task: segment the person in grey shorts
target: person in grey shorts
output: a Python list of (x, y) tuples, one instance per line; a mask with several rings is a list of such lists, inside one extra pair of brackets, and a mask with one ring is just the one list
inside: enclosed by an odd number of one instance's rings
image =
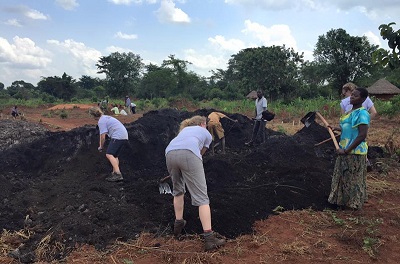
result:
[(191, 196), (192, 205), (199, 207), (199, 217), (204, 231), (205, 247), (206, 251), (214, 249), (225, 244), (225, 239), (220, 239), (216, 237), (216, 233), (212, 231), (211, 218), (211, 210), (210, 208), (202, 156), (209, 147), (212, 141), (212, 135), (207, 131), (206, 117), (202, 116), (193, 116), (192, 118), (184, 120), (181, 124), (179, 134), (170, 142), (165, 151), (166, 155), (166, 162), (167, 168), (172, 180), (173, 188), (173, 201), (175, 214), (174, 231), (175, 237), (179, 238), (183, 229), (187, 221), (183, 219), (185, 186), (186, 186)]
[(107, 148), (106, 152), (106, 156), (113, 168), (111, 175), (105, 179), (111, 182), (123, 181), (123, 177), (120, 170), (119, 163), (119, 156), (122, 148), (128, 141), (128, 134), (127, 130), (123, 124), (117, 119), (113, 117), (104, 114), (99, 107), (93, 107), (89, 109), (89, 113), (98, 121), (99, 133), (100, 134), (98, 151), (102, 152), (107, 134), (111, 139)]

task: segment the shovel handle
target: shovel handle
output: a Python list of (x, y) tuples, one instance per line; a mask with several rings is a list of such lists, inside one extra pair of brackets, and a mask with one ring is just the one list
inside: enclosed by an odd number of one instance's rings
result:
[(327, 128), (329, 133), (330, 133), (330, 135), (332, 139), (336, 149), (337, 151), (339, 148), (339, 146), (337, 141), (335, 135), (327, 122), (322, 116), (319, 112), (316, 112), (316, 114), (321, 120)]

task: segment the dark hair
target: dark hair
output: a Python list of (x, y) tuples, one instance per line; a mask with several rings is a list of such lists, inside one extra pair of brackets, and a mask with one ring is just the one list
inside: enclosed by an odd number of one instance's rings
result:
[(359, 87), (354, 90), (358, 90), (360, 94), (360, 97), (363, 98), (367, 98), (369, 94), (367, 89), (362, 87)]

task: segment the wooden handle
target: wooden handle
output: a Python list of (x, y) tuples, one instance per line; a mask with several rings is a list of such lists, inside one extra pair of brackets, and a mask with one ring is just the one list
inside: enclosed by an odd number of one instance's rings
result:
[(332, 139), (336, 149), (337, 151), (339, 148), (339, 146), (337, 141), (335, 135), (327, 122), (322, 116), (319, 112), (316, 112), (316, 114), (321, 120), (327, 128), (329, 133), (330, 133), (330, 135)]

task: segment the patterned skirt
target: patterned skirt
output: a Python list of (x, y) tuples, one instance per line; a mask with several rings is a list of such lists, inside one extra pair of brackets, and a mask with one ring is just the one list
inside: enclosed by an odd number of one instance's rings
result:
[(328, 200), (329, 203), (348, 207), (354, 209), (361, 209), (364, 203), (367, 199), (366, 177), (367, 173), (367, 164), (365, 155), (341, 155), (337, 157), (334, 169), (331, 186), (331, 191)]

